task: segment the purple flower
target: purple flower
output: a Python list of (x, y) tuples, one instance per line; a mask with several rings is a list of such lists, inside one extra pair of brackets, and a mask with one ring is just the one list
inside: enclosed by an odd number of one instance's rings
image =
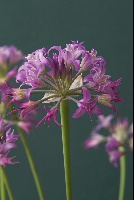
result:
[(87, 70), (93, 69), (94, 67), (98, 67), (102, 64), (100, 63), (104, 63), (105, 66), (105, 62), (104, 58), (101, 57), (100, 59), (99, 55), (97, 58), (97, 51), (93, 49), (92, 48), (91, 53), (87, 52), (85, 53), (82, 59), (81, 66), (80, 66), (82, 70), (86, 71)]
[(8, 164), (15, 164), (18, 162), (12, 162), (12, 159), (15, 157), (9, 158), (8, 159), (8, 154), (9, 154), (11, 149), (16, 147), (16, 144), (15, 143), (19, 136), (14, 134), (13, 130), (12, 132), (10, 127), (10, 129), (8, 129), (8, 126), (10, 125), (5, 125), (5, 123), (2, 119), (0, 115), (0, 165), (5, 167)]
[[(56, 107), (58, 113), (58, 107), (62, 101), (67, 100), (75, 102), (78, 106), (78, 108), (72, 117), (77, 118), (81, 116), (87, 112), (90, 116), (93, 114), (97, 115), (101, 115), (104, 111), (96, 104), (99, 103), (109, 107), (117, 112), (117, 108), (111, 104), (114, 102), (120, 102), (124, 101), (119, 97), (119, 92), (117, 89), (122, 79), (118, 79), (117, 81), (113, 82), (111, 76), (106, 74), (106, 63), (105, 59), (101, 56), (97, 56), (97, 51), (93, 49), (89, 52), (84, 46), (84, 44), (74, 40), (71, 44), (67, 44), (65, 48), (63, 48), (60, 46), (54, 46), (49, 49), (43, 48), (37, 50), (30, 54), (26, 57), (27, 61), (19, 68), (18, 73), (16, 77), (16, 81), (20, 84), (19, 90), (12, 89), (12, 91), (7, 92), (7, 96), (12, 98), (9, 98), (10, 103), (12, 102), (21, 100), (21, 98), (27, 99), (30, 101), (32, 94), (37, 94), (38, 101), (37, 99), (38, 104), (43, 104), (54, 103), (51, 108)], [(24, 101), (24, 105), (20, 103), (20, 107), (19, 109), (24, 116), (37, 106), (31, 108), (29, 105), (24, 108), (26, 104)], [(79, 96), (82, 96), (81, 100), (79, 100)], [(86, 77), (82, 74), (87, 73)], [(28, 91), (24, 89), (28, 87)], [(42, 97), (39, 96), (42, 94)], [(23, 92), (25, 91), (25, 95)]]
[(20, 106), (20, 108), (18, 108), (10, 112), (9, 114), (13, 112), (15, 112), (19, 110), (21, 113), (22, 120), (28, 113), (29, 113), (33, 110), (38, 106), (38, 102), (34, 101), (30, 101), (26, 102), (17, 102)]
[(88, 112), (89, 115), (93, 114), (100, 115), (103, 113), (103, 110), (97, 106), (96, 105), (96, 104), (98, 100), (98, 98), (95, 98), (95, 99), (89, 102), (89, 100), (91, 100), (91, 95), (88, 89), (84, 87), (82, 88), (83, 90), (83, 99), (79, 101), (78, 102), (77, 104), (79, 108), (76, 111), (73, 115), (73, 118), (77, 118), (81, 116), (86, 112)]
[(22, 52), (19, 50), (14, 46), (2, 46), (4, 47), (0, 47), (0, 65), (6, 66), (7, 65), (13, 65), (20, 61), (24, 59)]
[(128, 140), (129, 136), (129, 126), (128, 119), (126, 118), (122, 120), (120, 119), (118, 119), (116, 124), (113, 126), (113, 131), (114, 129), (113, 133), (113, 137), (118, 141), (122, 143), (123, 143)]
[(19, 121), (17, 124), (17, 126), (24, 130), (28, 135), (30, 132), (31, 126), (32, 126), (31, 122)]
[(106, 138), (103, 136), (97, 133), (93, 133), (95, 134), (92, 134), (90, 138), (85, 141), (85, 148), (91, 148), (96, 147), (101, 143), (106, 141)]
[(98, 124), (96, 128), (94, 129), (98, 131), (102, 128), (110, 128), (111, 126), (111, 120), (112, 120), (114, 116), (112, 115), (108, 115), (106, 118), (104, 115), (100, 115), (99, 117), (98, 115)]
[(46, 67), (42, 66), (41, 62), (37, 62), (36, 60), (31, 61), (31, 60), (28, 62), (24, 63), (24, 65), (23, 65), (19, 68), (18, 73), (16, 77), (16, 80), (17, 82), (20, 81), (24, 83), (21, 85), (28, 85), (33, 87), (34, 88), (39, 88), (44, 86), (44, 82), (41, 80), (45, 77), (41, 76), (41, 73), (46, 69), (44, 68)]
[(8, 157), (9, 152), (7, 152), (7, 153), (3, 155), (4, 154), (0, 154), (0, 166), (4, 166), (4, 167), (8, 164), (13, 164), (11, 165), (16, 164), (19, 162), (12, 161), (13, 157), (14, 159), (15, 157), (16, 156), (9, 158)]
[(44, 48), (37, 50), (34, 52), (30, 54), (29, 53), (27, 57), (26, 57), (28, 61), (34, 61), (41, 62), (43, 64), (47, 64), (47, 60), (44, 56), (47, 54), (47, 50)]
[(124, 102), (124, 101), (121, 97), (120, 99), (119, 93), (120, 95), (120, 91), (119, 91), (115, 88), (117, 87), (121, 84), (122, 78), (120, 78), (117, 80), (118, 81), (112, 82), (104, 88), (103, 92), (111, 96), (111, 101), (116, 102)]
[(17, 73), (17, 69), (16, 67), (12, 69), (11, 70), (11, 66), (16, 64), (20, 61), (24, 60), (24, 56), (23, 56), (21, 51), (17, 50), (17, 48), (13, 46), (2, 46), (4, 47), (0, 47), (0, 91), (1, 101), (4, 101), (4, 93), (8, 92), (7, 91), (6, 83), (4, 83), (10, 80), (10, 79), (15, 78)]
[[(128, 120), (126, 119), (120, 120), (119, 118), (115, 124), (110, 121), (114, 118), (112, 117), (114, 116), (110, 115), (106, 117), (102, 116), (98, 116), (98, 123), (91, 133), (93, 135), (86, 140), (85, 145), (86, 148), (91, 148), (97, 146), (101, 143), (104, 142), (106, 143), (105, 146), (106, 153), (108, 154), (110, 162), (114, 164), (115, 167), (118, 167), (119, 163), (118, 162), (121, 156), (125, 155), (128, 151), (132, 151), (133, 149), (133, 125), (129, 126)], [(102, 128), (106, 129), (108, 132), (109, 133), (108, 136), (104, 136), (99, 133), (99, 130), (100, 132)], [(124, 152), (121, 152), (120, 147), (122, 147), (125, 149)]]
[(9, 99), (8, 105), (7, 106), (12, 103), (15, 102), (19, 101), (20, 100), (25, 99), (25, 98), (29, 100), (31, 91), (32, 91), (32, 88), (26, 89), (15, 88), (11, 87), (6, 83), (6, 84), (3, 89), (4, 90), (6, 90), (6, 93), (4, 97), (2, 98), (5, 100)]
[(118, 116), (118, 111), (116, 107), (115, 106), (111, 104), (112, 100), (112, 97), (108, 94), (101, 94), (103, 95), (98, 95), (98, 102), (108, 107), (114, 111), (115, 111)]
[(121, 145), (122, 144), (115, 139), (111, 137), (110, 136), (106, 145), (106, 150), (108, 153), (114, 150), (119, 148)]
[(49, 125), (50, 123), (51, 118), (58, 126), (62, 126), (61, 125), (57, 120), (57, 114), (58, 112), (57, 107), (53, 107), (49, 110), (45, 107), (44, 107), (47, 113), (47, 115), (37, 124), (37, 128), (43, 121), (45, 124), (45, 120), (46, 122), (47, 120)]
[(91, 69), (91, 73), (84, 78), (84, 82), (88, 82), (88, 83), (90, 87), (95, 89), (98, 92), (103, 92), (104, 88), (111, 83), (111, 76), (107, 75), (105, 75), (106, 71), (106, 68), (104, 64), (101, 64), (100, 67), (95, 67)]

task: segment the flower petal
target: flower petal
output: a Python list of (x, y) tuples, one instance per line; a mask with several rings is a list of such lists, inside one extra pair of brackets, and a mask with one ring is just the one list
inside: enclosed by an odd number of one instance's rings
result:
[(86, 109), (78, 108), (75, 112), (72, 117), (74, 118), (78, 118), (81, 117), (86, 111), (84, 110)]

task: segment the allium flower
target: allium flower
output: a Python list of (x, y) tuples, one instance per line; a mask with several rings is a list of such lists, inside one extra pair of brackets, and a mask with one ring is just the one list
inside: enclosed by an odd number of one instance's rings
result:
[(19, 50), (14, 46), (2, 46), (4, 47), (0, 47), (0, 66), (6, 67), (7, 65), (10, 66), (15, 64), (24, 58), (23, 57), (23, 56), (21, 51)]
[[(8, 92), (8, 88), (6, 84), (6, 81), (10, 81), (9, 80), (16, 77), (17, 72), (17, 68), (15, 67), (14, 66), (15, 65), (20, 61), (24, 60), (24, 57), (21, 51), (19, 50), (17, 50), (17, 48), (13, 46), (2, 46), (4, 47), (0, 47), (0, 92), (1, 94), (0, 101), (4, 101), (4, 93)], [(11, 69), (12, 65), (13, 67), (15, 68)]]
[[(94, 147), (103, 142), (105, 142), (106, 143), (105, 148), (106, 151), (109, 156), (109, 160), (113, 163), (115, 167), (118, 167), (118, 162), (121, 156), (122, 156), (126, 153), (131, 150), (133, 150), (133, 144), (132, 146), (133, 138), (133, 125), (129, 126), (128, 120), (126, 119), (120, 120), (119, 118), (115, 124), (110, 121), (114, 118), (113, 117), (112, 115), (105, 117), (103, 115), (98, 117), (98, 124), (93, 130), (90, 138), (86, 140), (85, 144), (85, 148), (90, 148)], [(109, 135), (108, 136), (104, 136), (99, 133), (102, 129), (106, 129), (109, 133)], [(121, 147), (123, 147), (125, 148), (125, 152), (123, 152), (121, 151)]]
[[(76, 111), (73, 115), (74, 118), (78, 118), (87, 112), (90, 116), (93, 114), (97, 115), (101, 115), (104, 111), (96, 104), (100, 103), (110, 107), (116, 112), (116, 107), (115, 109), (111, 102), (119, 102), (123, 101), (119, 96), (119, 92), (117, 88), (121, 80), (113, 82), (112, 83), (111, 76), (105, 74), (106, 72), (106, 62), (104, 58), (100, 56), (97, 56), (97, 51), (93, 49), (90, 52), (86, 50), (83, 44), (73, 41), (72, 44), (67, 44), (63, 50), (60, 46), (56, 46), (52, 47), (48, 50), (44, 48), (37, 50), (26, 57), (27, 61), (19, 68), (18, 73), (16, 77), (16, 81), (21, 83), (19, 90), (19, 94), (22, 94), (17, 97), (17, 90), (13, 89), (8, 95), (12, 98), (10, 101), (18, 101), (24, 96), (28, 93), (28, 102), (20, 105), (20, 109), (23, 117), (32, 110), (37, 107), (35, 106), (41, 104), (55, 103), (47, 114), (42, 121), (50, 120), (51, 119), (55, 121), (58, 126), (59, 124), (55, 118), (58, 113), (58, 108), (61, 102), (67, 99), (76, 103), (78, 107)], [(43, 94), (42, 98), (37, 100), (35, 103), (30, 100), (32, 94)], [(28, 86), (28, 91), (22, 88), (23, 86)], [(52, 112), (54, 107), (56, 109), (56, 115)], [(58, 51), (51, 56), (50, 57), (52, 51)], [(78, 99), (81, 95), (81, 100)]]
[(1, 115), (0, 117), (0, 165), (5, 167), (8, 164), (15, 164), (18, 162), (14, 162), (11, 160), (15, 157), (9, 158), (8, 159), (8, 154), (9, 154), (11, 149), (16, 147), (16, 144), (15, 143), (19, 136), (14, 134), (13, 130), (12, 132), (10, 127), (10, 129), (8, 129), (8, 126), (10, 125), (5, 125), (5, 122), (3, 121)]

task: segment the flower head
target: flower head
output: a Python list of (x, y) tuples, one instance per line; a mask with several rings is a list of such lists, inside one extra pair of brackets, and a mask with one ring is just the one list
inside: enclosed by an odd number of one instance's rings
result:
[[(16, 77), (16, 81), (20, 83), (20, 91), (14, 90), (7, 94), (14, 100), (19, 101), (22, 97), (26, 98), (22, 95), (23, 91), (23, 86), (28, 87), (30, 92), (28, 94), (28, 101), (30, 101), (32, 94), (42, 94), (42, 98), (36, 101), (38, 105), (43, 104), (54, 103), (54, 108), (55, 106), (58, 113), (58, 106), (60, 105), (61, 101), (68, 100), (75, 102), (77, 104), (78, 108), (73, 115), (74, 118), (78, 118), (87, 112), (91, 116), (92, 114), (99, 115), (103, 113), (103, 110), (96, 104), (102, 103), (116, 111), (116, 110), (112, 104), (112, 102), (120, 102), (119, 96), (119, 92), (116, 87), (119, 85), (121, 80), (113, 82), (111, 76), (106, 75), (106, 63), (105, 59), (101, 56), (97, 56), (97, 51), (93, 49), (90, 52), (86, 50), (83, 43), (79, 43), (78, 41), (74, 41), (70, 44), (67, 44), (65, 48), (63, 48), (60, 46), (54, 46), (49, 49), (43, 48), (37, 50), (30, 54), (26, 57), (27, 61), (19, 68), (18, 73)], [(27, 103), (27, 109), (24, 109), (24, 105), (20, 104), (20, 109), (23, 114), (29, 113), (29, 111), (33, 109), (28, 108), (32, 104), (28, 102)], [(47, 118), (44, 118), (44, 122), (47, 119), (56, 119), (52, 117), (48, 117), (51, 114), (47, 111)], [(18, 97), (15, 95), (19, 93)], [(83, 74), (86, 72), (88, 75)], [(82, 96), (81, 100), (78, 99)], [(26, 105), (26, 102), (23, 104)], [(56, 51), (53, 53), (51, 52)]]
[(0, 47), (0, 66), (4, 66), (2, 67), (9, 65), (10, 65), (10, 66), (15, 64), (21, 60), (24, 59), (22, 52), (19, 50), (14, 46), (2, 46), (4, 47)]
[[(24, 60), (24, 57), (21, 51), (19, 50), (14, 46), (2, 46), (4, 47), (0, 47), (0, 97), (1, 95), (0, 100), (2, 101), (6, 100), (4, 99), (5, 95), (4, 95), (7, 91), (8, 93), (8, 88), (6, 82), (13, 78), (15, 78), (17, 73), (17, 68), (15, 67), (14, 66), (15, 65), (20, 61)], [(12, 65), (13, 67), (15, 68), (11, 69)]]
[[(109, 157), (110, 162), (114, 164), (115, 167), (118, 167), (118, 162), (121, 156), (122, 156), (128, 152), (128, 151), (133, 150), (133, 143), (132, 145), (133, 139), (133, 125), (129, 126), (128, 120), (126, 119), (121, 120), (119, 119), (118, 119), (116, 124), (112, 123), (113, 116), (111, 115), (110, 115), (106, 117), (102, 116), (98, 116), (98, 125), (93, 129), (91, 137), (86, 140), (85, 145), (86, 148), (91, 148), (97, 146), (101, 143), (104, 142), (106, 143), (105, 148), (106, 151)], [(109, 135), (108, 136), (104, 136), (99, 133), (102, 129), (106, 129), (109, 133)], [(122, 152), (121, 147), (125, 148), (124, 152)]]

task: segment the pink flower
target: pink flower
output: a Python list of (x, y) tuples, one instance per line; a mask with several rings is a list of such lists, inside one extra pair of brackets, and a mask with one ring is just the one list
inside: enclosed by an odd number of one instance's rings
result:
[(48, 122), (49, 125), (50, 123), (51, 118), (58, 126), (62, 126), (61, 125), (57, 120), (57, 111), (58, 113), (57, 107), (53, 106), (55, 107), (53, 107), (49, 110), (45, 107), (44, 107), (47, 113), (47, 115), (36, 125), (39, 126), (43, 121), (45, 124), (46, 119)]
[[(38, 104), (42, 104), (55, 103), (53, 106), (59, 107), (60, 103), (65, 100), (73, 101), (78, 105), (78, 109), (76, 111), (73, 115), (73, 118), (77, 118), (81, 116), (87, 112), (90, 116), (93, 114), (97, 115), (101, 115), (104, 111), (96, 104), (99, 103), (109, 107), (117, 112), (117, 107), (112, 105), (113, 102), (124, 102), (119, 96), (119, 92), (116, 88), (121, 84), (121, 78), (113, 82), (111, 76), (106, 74), (106, 63), (105, 59), (101, 56), (97, 56), (97, 51), (93, 49), (89, 51), (85, 48), (84, 44), (73, 40), (71, 44), (67, 44), (65, 48), (63, 48), (60, 46), (54, 46), (47, 50), (44, 48), (39, 49), (33, 52), (26, 57), (27, 61), (23, 63), (18, 70), (18, 73), (16, 77), (16, 81), (21, 83), (19, 88), (29, 88), (24, 95), (20, 94), (21, 91), (12, 91), (7, 94), (12, 98), (11, 102), (17, 101), (24, 97), (24, 99), (27, 98), (30, 102), (30, 98), (32, 94), (38, 94), (35, 96), (40, 98), (37, 100)], [(20, 104), (20, 108), (22, 115), (30, 111), (28, 109), (23, 107), (27, 105)], [(56, 51), (56, 53), (52, 53), (52, 51)], [(87, 73), (86, 78), (84, 73)], [(78, 99), (82, 96), (81, 100)], [(41, 93), (42, 94), (41, 98), (40, 97)]]
[(10, 127), (10, 129), (8, 129), (9, 124), (8, 126), (6, 126), (4, 121), (2, 119), (0, 115), (0, 134), (3, 134), (1, 135), (0, 136), (0, 165), (4, 166), (4, 167), (8, 164), (14, 164), (18, 162), (14, 162), (10, 161), (15, 157), (9, 158), (8, 159), (8, 154), (9, 154), (11, 149), (16, 147), (16, 143), (15, 145), (16, 140), (18, 140), (19, 136), (14, 134), (13, 130), (12, 132)]
[(103, 110), (97, 106), (96, 105), (97, 101), (98, 103), (98, 99), (97, 97), (93, 100), (89, 102), (90, 98), (91, 100), (91, 95), (88, 89), (84, 87), (82, 88), (83, 90), (83, 99), (79, 101), (78, 102), (77, 104), (79, 108), (76, 111), (73, 115), (73, 118), (77, 118), (81, 116), (86, 112), (88, 112), (89, 115), (93, 114), (100, 115), (103, 113)]
[(30, 101), (26, 102), (18, 102), (16, 103), (20, 105), (20, 107), (10, 112), (9, 114), (13, 112), (15, 112), (19, 110), (21, 113), (22, 120), (28, 113), (29, 113), (33, 110), (38, 106), (38, 102), (34, 101)]
[(95, 134), (91, 134), (93, 135), (88, 139), (85, 141), (85, 148), (92, 148), (97, 146), (101, 143), (106, 141), (106, 138), (103, 136), (97, 133), (93, 133)]
[(31, 126), (32, 128), (32, 123), (30, 122), (19, 121), (17, 124), (17, 126), (24, 130), (28, 135), (30, 132)]
[(15, 156), (10, 158), (8, 158), (9, 151), (8, 153), (7, 151), (7, 153), (3, 155), (4, 154), (0, 154), (0, 166), (4, 166), (4, 167), (8, 164), (12, 164), (13, 165), (19, 163), (11, 160), (14, 158), (15, 158)]
[(6, 90), (6, 92), (4, 92), (4, 96), (3, 99), (5, 100), (9, 99), (9, 101), (7, 105), (8, 106), (12, 103), (27, 98), (25, 99), (29, 100), (32, 89), (33, 90), (32, 88), (24, 89), (10, 87), (6, 82), (6, 84), (3, 89), (0, 90)]
[(96, 88), (94, 89), (98, 92), (102, 92), (107, 85), (111, 83), (111, 76), (107, 75), (105, 75), (106, 71), (106, 66), (103, 64), (101, 64), (100, 67), (95, 67), (91, 69), (91, 73), (84, 78), (84, 82), (88, 82), (90, 87), (92, 88)]
[(108, 115), (106, 118), (104, 115), (100, 115), (99, 117), (98, 115), (98, 126), (96, 126), (95, 130), (97, 130), (97, 131), (101, 129), (102, 128), (110, 128), (111, 124), (111, 120), (112, 120), (114, 116), (112, 115)]
[(118, 112), (117, 108), (113, 105), (111, 103), (112, 101), (112, 97), (108, 94), (101, 94), (103, 95), (98, 95), (98, 102), (110, 108), (114, 111), (116, 112), (117, 115), (118, 113)]
[(118, 141), (112, 137), (110, 137), (109, 136), (108, 141), (106, 145), (106, 150), (108, 153), (115, 150), (116, 149), (118, 149), (122, 144)]
[[(98, 146), (100, 143), (104, 142), (106, 143), (105, 146), (106, 153), (108, 154), (110, 162), (114, 164), (115, 167), (118, 167), (119, 163), (118, 163), (120, 158), (128, 152), (133, 150), (133, 125), (129, 126), (128, 120), (126, 118), (122, 120), (119, 120), (119, 118), (115, 124), (110, 121), (114, 118), (112, 117), (114, 116), (110, 115), (106, 117), (102, 115), (103, 116), (98, 116), (98, 125), (93, 129), (91, 137), (85, 141), (85, 146), (86, 148), (90, 148)], [(108, 134), (108, 136), (104, 136), (99, 133), (99, 130), (100, 132), (102, 128), (107, 130)], [(122, 152), (120, 151), (120, 147), (124, 147), (124, 152)]]
[(24, 58), (24, 57), (21, 51), (19, 50), (14, 46), (2, 46), (4, 47), (0, 47), (0, 64), (3, 65), (13, 65), (20, 61), (21, 60), (25, 59)]

